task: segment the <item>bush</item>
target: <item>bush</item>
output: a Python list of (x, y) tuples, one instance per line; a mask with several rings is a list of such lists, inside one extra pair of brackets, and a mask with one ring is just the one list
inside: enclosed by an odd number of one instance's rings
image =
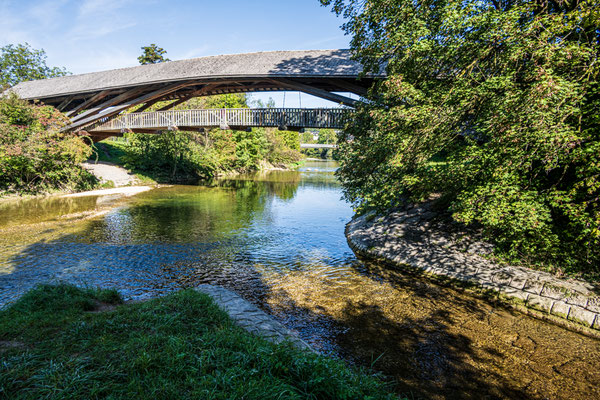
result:
[(31, 105), (12, 95), (0, 100), (0, 190), (7, 192), (26, 193), (37, 193), (57, 189), (90, 189), (96, 182), (95, 178), (79, 165), (91, 154), (91, 149), (82, 138), (70, 133), (61, 132), (60, 128), (64, 126), (69, 119), (52, 107), (47, 106)]
[(214, 129), (201, 133), (178, 131), (169, 131), (158, 134), (127, 134), (128, 144), (125, 155), (122, 159), (126, 167), (138, 171), (149, 173), (159, 181), (175, 182), (210, 178), (221, 172), (233, 171), (242, 172), (250, 172), (259, 169), (263, 160), (279, 165), (295, 163), (301, 158), (300, 152), (293, 149), (293, 134), (297, 137), (297, 133), (291, 132), (280, 133), (279, 131), (260, 128), (256, 128), (249, 132)]

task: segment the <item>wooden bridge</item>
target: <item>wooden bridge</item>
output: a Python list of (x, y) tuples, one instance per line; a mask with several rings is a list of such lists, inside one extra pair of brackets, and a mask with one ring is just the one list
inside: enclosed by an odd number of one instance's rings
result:
[(337, 149), (339, 145), (335, 144), (328, 144), (308, 143), (302, 143), (301, 145), (300, 143), (300, 148), (305, 149)]
[(239, 108), (235, 109), (200, 109), (147, 112), (123, 114), (115, 118), (100, 121), (88, 130), (91, 135), (96, 137), (119, 136), (124, 132), (128, 131), (144, 133), (155, 133), (166, 130), (188, 130), (197, 131), (198, 129), (218, 127), (222, 129), (232, 129), (243, 130), (254, 127), (275, 127), (285, 130), (299, 130), (303, 128), (322, 128), (339, 129), (343, 127), (347, 120), (351, 116), (352, 110), (339, 108), (327, 109), (271, 108), (252, 109), (248, 108)]
[(196, 127), (221, 125), (223, 121), (230, 126), (278, 126), (283, 122), (289, 126), (306, 127), (341, 127), (342, 112), (309, 110), (305, 111), (276, 110), (252, 112), (248, 111), (225, 111), (226, 119), (214, 111), (200, 110), (160, 114), (152, 113), (122, 114), (131, 107), (141, 106), (140, 112), (159, 102), (169, 102), (158, 111), (166, 111), (195, 97), (231, 93), (266, 91), (300, 91), (329, 100), (344, 106), (353, 107), (362, 101), (339, 93), (353, 93), (363, 98), (375, 80), (383, 78), (384, 74), (362, 74), (363, 66), (353, 59), (350, 50), (335, 50), (279, 51), (215, 56), (167, 62), (113, 70), (23, 82), (10, 89), (26, 100), (37, 100), (56, 107), (70, 117), (71, 123), (65, 130), (84, 132), (116, 132), (122, 129), (138, 129), (180, 127), (187, 126)]

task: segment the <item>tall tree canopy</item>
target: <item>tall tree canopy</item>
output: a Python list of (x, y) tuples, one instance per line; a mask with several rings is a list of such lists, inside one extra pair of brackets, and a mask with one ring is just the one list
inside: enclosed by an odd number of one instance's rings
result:
[(432, 193), (440, 193), (447, 199), (456, 220), (480, 226), (509, 258), (595, 274), (600, 273), (600, 96), (598, 80), (600, 68), (600, 5), (594, 0), (320, 0), (347, 20), (343, 27), (352, 37), (352, 45), (356, 58), (364, 64), (368, 73), (387, 69), (388, 78), (372, 89), (371, 103), (358, 110), (357, 118), (342, 134), (342, 167), (339, 172), (347, 196), (359, 209), (392, 207), (406, 197), (423, 199)]
[(63, 68), (47, 66), (46, 61), (47, 56), (43, 49), (38, 50), (34, 49), (27, 43), (23, 44), (10, 44), (0, 48), (0, 89), (9, 86), (13, 86), (23, 81), (34, 80), (62, 76), (69, 74), (63, 66)]
[(149, 46), (140, 47), (143, 51), (142, 55), (138, 57), (138, 60), (141, 65), (161, 63), (162, 62), (171, 61), (163, 56), (168, 52), (162, 48), (159, 47), (154, 43)]

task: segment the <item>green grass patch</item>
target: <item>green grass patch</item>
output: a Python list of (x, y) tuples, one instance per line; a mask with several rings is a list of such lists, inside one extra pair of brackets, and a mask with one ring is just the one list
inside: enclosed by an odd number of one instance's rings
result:
[(98, 158), (98, 161), (108, 162), (120, 165), (123, 165), (125, 161), (125, 157), (127, 153), (126, 148), (126, 143), (116, 141), (106, 140), (95, 144), (95, 152)]
[(226, 313), (219, 309), (207, 295), (191, 290), (185, 290), (157, 299), (141, 303), (123, 304), (118, 292), (108, 290), (82, 289), (65, 285), (41, 286), (29, 292), (18, 301), (0, 312), (0, 398), (23, 399), (150, 399), (395, 399), (378, 379), (365, 371), (348, 367), (343, 362), (296, 349), (290, 344), (276, 345), (249, 334), (233, 324)]

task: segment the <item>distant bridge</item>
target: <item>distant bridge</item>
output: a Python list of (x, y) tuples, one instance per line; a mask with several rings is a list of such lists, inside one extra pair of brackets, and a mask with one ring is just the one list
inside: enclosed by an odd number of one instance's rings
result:
[(121, 136), (123, 132), (155, 133), (166, 130), (180, 130), (197, 131), (204, 128), (214, 128), (243, 130), (254, 127), (275, 127), (286, 130), (299, 130), (303, 128), (319, 128), (342, 129), (352, 113), (352, 110), (339, 108), (327, 109), (271, 108), (254, 109), (248, 108), (239, 108), (235, 109), (220, 109), (176, 110), (123, 114), (117, 117), (99, 122), (88, 128), (88, 132), (95, 137)]
[(301, 145), (300, 143), (300, 148), (307, 149), (337, 149), (339, 145), (335, 144), (326, 144), (306, 143), (302, 143)]
[[(137, 111), (144, 111), (158, 102), (170, 101), (157, 111), (166, 111), (195, 97), (231, 93), (266, 91), (301, 91), (352, 108), (361, 101), (339, 94), (347, 91), (363, 98), (375, 80), (383, 78), (384, 74), (362, 74), (362, 65), (352, 59), (350, 50), (309, 50), (305, 51), (278, 51), (215, 56), (166, 62), (113, 70), (23, 82), (10, 89), (24, 99), (35, 100), (57, 107), (71, 118), (71, 124), (65, 129), (73, 131), (90, 131), (106, 124), (104, 132), (114, 132), (121, 129), (146, 129), (147, 127), (131, 128), (121, 128), (116, 121), (114, 126), (110, 119), (118, 116), (117, 120), (124, 117), (124, 126), (136, 126), (130, 118), (143, 118), (139, 116), (125, 117), (121, 113), (135, 106), (142, 106)], [(206, 122), (187, 122), (163, 121), (154, 114), (151, 118), (159, 118), (151, 128), (167, 128), (171, 126), (200, 126)], [(309, 114), (317, 115), (313, 110), (307, 113), (285, 113), (300, 119)], [(256, 126), (253, 114), (250, 122), (244, 123), (239, 126)], [(339, 122), (332, 121), (327, 127), (340, 127)], [(238, 123), (233, 119), (226, 121), (232, 126)], [(324, 111), (329, 115), (333, 115), (332, 111)], [(267, 118), (263, 124), (271, 124)], [(273, 123), (280, 123), (276, 117)], [(193, 113), (187, 113), (191, 119)], [(242, 118), (243, 112), (237, 115)]]

